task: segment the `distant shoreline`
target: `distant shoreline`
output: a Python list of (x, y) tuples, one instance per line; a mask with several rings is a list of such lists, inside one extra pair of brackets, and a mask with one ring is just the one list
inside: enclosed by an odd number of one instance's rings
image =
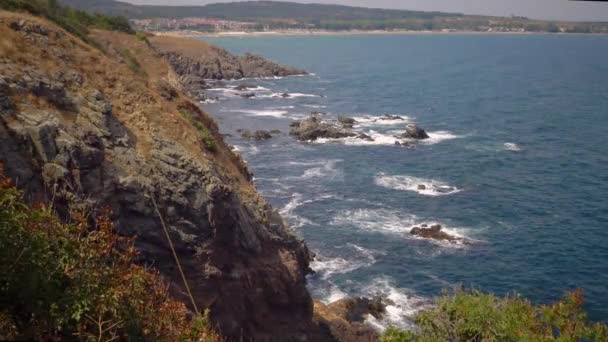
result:
[(523, 32), (511, 31), (513, 32), (490, 31), (468, 31), (464, 30), (434, 31), (402, 30), (385, 31), (383, 30), (361, 30), (339, 31), (317, 30), (283, 30), (261, 31), (235, 31), (205, 32), (189, 30), (178, 30), (176, 31), (152, 31), (151, 33), (160, 36), (183, 37), (248, 37), (271, 36), (319, 36), (342, 35), (378, 35), (431, 34), (467, 34), (490, 35), (494, 34), (511, 35), (606, 35), (606, 33), (579, 33), (557, 32), (533, 32), (527, 31)]

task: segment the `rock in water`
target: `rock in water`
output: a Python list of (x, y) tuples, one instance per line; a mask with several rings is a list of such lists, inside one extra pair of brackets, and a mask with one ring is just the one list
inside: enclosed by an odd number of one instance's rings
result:
[(427, 189), (426, 185), (422, 184), (419, 184), (417, 187), (418, 190), (425, 190)]
[(350, 137), (355, 137), (358, 135), (350, 131), (339, 126), (322, 120), (317, 116), (314, 115), (307, 119), (299, 121), (295, 121), (290, 124), (290, 135), (291, 135), (302, 141), (313, 141), (322, 138), (329, 138), (334, 139)]
[(356, 123), (356, 120), (350, 117), (339, 115), (337, 119), (340, 123), (346, 126), (347, 125), (351, 127)]
[(251, 92), (247, 93), (243, 93), (239, 95), (243, 98), (247, 98), (246, 99), (252, 98), (256, 96), (255, 93)]
[(407, 124), (406, 127), (406, 132), (401, 135), (402, 138), (407, 138), (421, 140), (430, 138), (424, 129), (418, 127), (417, 125), (413, 124)]
[(244, 91), (248, 89), (252, 89), (257, 88), (257, 86), (250, 84), (241, 84), (237, 86), (234, 89), (238, 91)]
[(287, 98), (291, 97), (289, 93), (285, 92), (286, 93), (281, 94), (282, 99), (283, 98)]
[(453, 243), (462, 243), (467, 244), (471, 242), (467, 240), (459, 237), (457, 237), (449, 234), (442, 231), (442, 225), (433, 225), (429, 228), (427, 225), (423, 225), (420, 227), (415, 227), (411, 229), (410, 234), (413, 235), (428, 239), (431, 239), (439, 241), (447, 241)]
[(272, 137), (271, 133), (265, 130), (257, 130), (253, 132), (249, 130), (239, 130), (242, 138), (246, 139), (265, 140), (272, 138)]

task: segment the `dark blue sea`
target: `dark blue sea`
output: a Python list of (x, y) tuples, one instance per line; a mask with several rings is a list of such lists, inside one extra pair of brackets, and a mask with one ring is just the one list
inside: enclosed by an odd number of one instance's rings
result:
[[(203, 105), (218, 121), (229, 142), (243, 154), (255, 176), (256, 185), (265, 198), (278, 209), (317, 255), (308, 284), (315, 298), (328, 302), (350, 295), (387, 295), (394, 303), (385, 322), (400, 325), (442, 291), (460, 285), (500, 294), (516, 292), (539, 304), (558, 299), (567, 289), (582, 288), (586, 294), (586, 307), (592, 319), (608, 321), (608, 36), (582, 35), (496, 35), (412, 34), (408, 35), (366, 35), (239, 37), (205, 38), (236, 53), (253, 52), (312, 72), (312, 76), (230, 82), (228, 86), (255, 82), (255, 99), (243, 99), (232, 89), (210, 90), (209, 95), (220, 97), (218, 102)], [(287, 135), (289, 122), (309, 116), (311, 111), (327, 112), (326, 119), (345, 114), (358, 120), (354, 130), (370, 134), (374, 143), (351, 139), (300, 143)], [(440, 223), (445, 231), (472, 241), (466, 245), (425, 240), (408, 234), (413, 225)], [(404, 131), (405, 122), (415, 122), (432, 136), (412, 149), (394, 146), (394, 135)], [(241, 139), (236, 129), (281, 129), (282, 134), (263, 143)], [(374, 118), (387, 114), (398, 115), (406, 119), (374, 122)], [(290, 98), (277, 97), (284, 92), (292, 94)], [(422, 183), (427, 190), (417, 190)]]

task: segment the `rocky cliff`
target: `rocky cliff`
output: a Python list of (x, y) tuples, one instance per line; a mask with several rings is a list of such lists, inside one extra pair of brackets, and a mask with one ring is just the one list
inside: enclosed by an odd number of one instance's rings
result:
[[(92, 34), (98, 46), (93, 47), (47, 21), (27, 15), (0, 11), (0, 159), (5, 165), (6, 171), (26, 193), (29, 199), (51, 202), (60, 216), (68, 221), (70, 209), (83, 207), (93, 211), (103, 208), (111, 209), (113, 219), (121, 234), (136, 236), (141, 262), (157, 268), (171, 282), (174, 296), (185, 300), (184, 289), (161, 226), (161, 217), (165, 221), (198, 306), (209, 309), (220, 332), (229, 339), (326, 341), (329, 337), (313, 321), (313, 304), (304, 284), (310, 257), (306, 245), (292, 234), (276, 211), (258, 195), (244, 162), (225, 145), (213, 120), (189, 100), (179, 82), (180, 72), (170, 58), (160, 58), (157, 44), (124, 33), (97, 31)], [(243, 57), (238, 75), (257, 75), (245, 66), (252, 57)]]

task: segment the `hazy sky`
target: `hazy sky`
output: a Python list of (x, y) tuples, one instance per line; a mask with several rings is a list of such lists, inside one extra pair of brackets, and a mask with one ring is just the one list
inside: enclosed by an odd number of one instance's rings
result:
[[(575, 2), (567, 0), (318, 0), (314, 1), (290, 0), (300, 2), (330, 3), (369, 7), (394, 8), (415, 10), (457, 12), (468, 14), (481, 14), (503, 16), (517, 15), (540, 19), (608, 21), (608, 2)], [(236, 0), (120, 0), (137, 4), (191, 5), (221, 2), (231, 2)]]

